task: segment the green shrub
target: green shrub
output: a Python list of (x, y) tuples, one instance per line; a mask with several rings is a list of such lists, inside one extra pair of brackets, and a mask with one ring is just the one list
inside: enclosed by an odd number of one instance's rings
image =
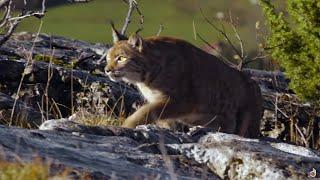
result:
[(267, 41), (267, 50), (270, 51), (272, 57), (280, 62), (281, 66), (284, 67), (286, 76), (290, 79), (290, 88), (303, 100), (308, 101), (319, 107), (320, 105), (320, 1), (314, 0), (287, 0), (287, 9), (289, 17), (285, 19), (283, 12), (277, 12), (275, 8), (269, 0), (260, 0), (260, 4), (266, 17), (268, 23), (270, 27), (270, 34)]

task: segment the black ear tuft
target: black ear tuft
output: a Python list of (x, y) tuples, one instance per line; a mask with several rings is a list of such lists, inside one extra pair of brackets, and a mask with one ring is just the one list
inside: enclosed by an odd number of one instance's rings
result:
[(128, 40), (128, 38), (124, 35), (123, 35), (117, 31), (113, 22), (111, 21), (110, 20), (111, 30), (112, 28), (113, 43), (115, 43), (122, 40)]

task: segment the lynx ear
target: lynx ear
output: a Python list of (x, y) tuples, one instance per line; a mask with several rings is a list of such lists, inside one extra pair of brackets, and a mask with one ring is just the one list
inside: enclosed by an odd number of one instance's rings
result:
[(115, 43), (121, 40), (128, 40), (128, 38), (124, 35), (123, 35), (117, 31), (115, 27), (113, 22), (111, 21), (110, 20), (111, 30), (112, 28), (113, 43)]
[(132, 47), (137, 48), (139, 52), (142, 52), (143, 48), (144, 41), (142, 37), (137, 34), (134, 34), (130, 36), (128, 40), (128, 44), (132, 45)]

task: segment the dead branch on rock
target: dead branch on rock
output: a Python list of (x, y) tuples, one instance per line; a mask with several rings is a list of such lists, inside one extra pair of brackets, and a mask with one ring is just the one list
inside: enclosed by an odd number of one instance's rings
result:
[[(4, 9), (4, 14), (1, 20), (0, 21), (0, 29), (1, 29), (5, 32), (3, 36), (1, 37), (0, 42), (0, 46), (2, 46), (12, 35), (20, 22), (24, 19), (31, 17), (35, 17), (40, 19), (44, 17), (46, 10), (46, 5), (45, 7), (46, 0), (42, 0), (42, 9), (38, 11), (30, 11), (22, 10), (22, 11), (19, 15), (15, 16), (13, 12), (13, 0), (4, 0), (0, 1), (0, 9)], [(24, 6), (26, 7), (26, 0)]]

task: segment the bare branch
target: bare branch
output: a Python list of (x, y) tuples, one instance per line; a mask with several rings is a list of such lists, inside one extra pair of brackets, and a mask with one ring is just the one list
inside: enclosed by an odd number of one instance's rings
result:
[[(22, 11), (20, 15), (16, 16), (15, 17), (12, 11), (12, 6), (13, 0), (3, 0), (1, 1), (0, 2), (0, 8), (5, 8), (5, 11), (3, 16), (1, 20), (0, 21), (0, 28), (6, 28), (5, 33), (1, 38), (0, 41), (0, 46), (1, 46), (11, 37), (18, 25), (23, 19), (31, 17), (41, 18), (44, 17), (46, 10), (46, 5), (45, 7), (46, 0), (42, 0), (42, 9), (39, 11)], [(26, 1), (24, 1), (24, 5), (26, 6)]]
[(131, 20), (131, 17), (134, 10), (136, 10), (140, 17), (140, 24), (143, 24), (144, 20), (143, 17), (144, 19), (144, 17), (140, 10), (138, 6), (138, 2), (137, 4), (136, 0), (123, 0), (123, 2), (125, 2), (129, 6), (126, 18), (123, 26), (121, 32), (122, 35), (125, 35), (127, 29), (129, 24), (130, 24)]
[(4, 44), (5, 42), (9, 40), (10, 36), (11, 37), (19, 23), (19, 21), (16, 21), (12, 22), (9, 26), (9, 28), (6, 33), (0, 40), (0, 46)]
[(256, 61), (262, 59), (269, 57), (269, 55), (268, 54), (264, 55), (259, 55), (259, 54), (253, 58), (249, 59), (251, 60), (247, 60), (244, 62), (243, 63), (244, 68), (247, 64), (248, 64)]
[(196, 30), (195, 21), (193, 19), (193, 27), (194, 39), (197, 40), (197, 31)]
[[(217, 52), (219, 56), (222, 60), (223, 62), (232, 67), (236, 69), (237, 67), (236, 65), (231, 62), (218, 51)], [(217, 49), (208, 42), (198, 33), (196, 33), (197, 37), (200, 37), (198, 38), (206, 44), (206, 45), (215, 50)]]
[(156, 35), (156, 36), (160, 36), (161, 32), (165, 29), (164, 28), (163, 24), (160, 24), (159, 29)]
[(133, 10), (134, 7), (133, 2), (132, 0), (129, 0), (128, 4), (129, 8), (128, 11), (124, 24), (122, 28), (121, 33), (122, 34), (124, 35), (125, 34), (129, 24), (131, 22), (131, 18)]
[(0, 27), (3, 27), (7, 22), (10, 16), (11, 11), (11, 7), (12, 1), (9, 1), (9, 3), (6, 7), (5, 5), (5, 12), (3, 17), (0, 22)]
[(10, 0), (1, 0), (0, 3), (0, 8), (1, 8), (7, 4)]
[[(244, 59), (244, 58), (242, 54), (244, 54), (238, 50), (234, 45), (227, 34), (226, 33), (224, 29), (223, 23), (222, 26), (222, 30), (220, 29), (216, 26), (205, 16), (203, 11), (201, 7), (200, 6), (200, 10), (201, 14), (207, 23), (211, 26), (222, 35), (231, 47), (234, 52), (240, 57), (241, 61), (241, 64)], [(237, 68), (238, 70), (242, 70), (242, 64), (240, 67), (238, 64)], [(231, 63), (230, 61), (229, 63)]]
[(236, 28), (236, 25), (234, 23), (232, 18), (231, 11), (229, 11), (229, 15), (230, 21), (231, 26), (235, 34), (235, 35), (239, 42), (241, 52), (242, 53), (237, 55), (240, 57), (240, 61), (238, 65), (238, 69), (241, 70), (242, 70), (243, 66), (243, 64), (246, 58), (244, 57), (244, 53), (243, 42)]

